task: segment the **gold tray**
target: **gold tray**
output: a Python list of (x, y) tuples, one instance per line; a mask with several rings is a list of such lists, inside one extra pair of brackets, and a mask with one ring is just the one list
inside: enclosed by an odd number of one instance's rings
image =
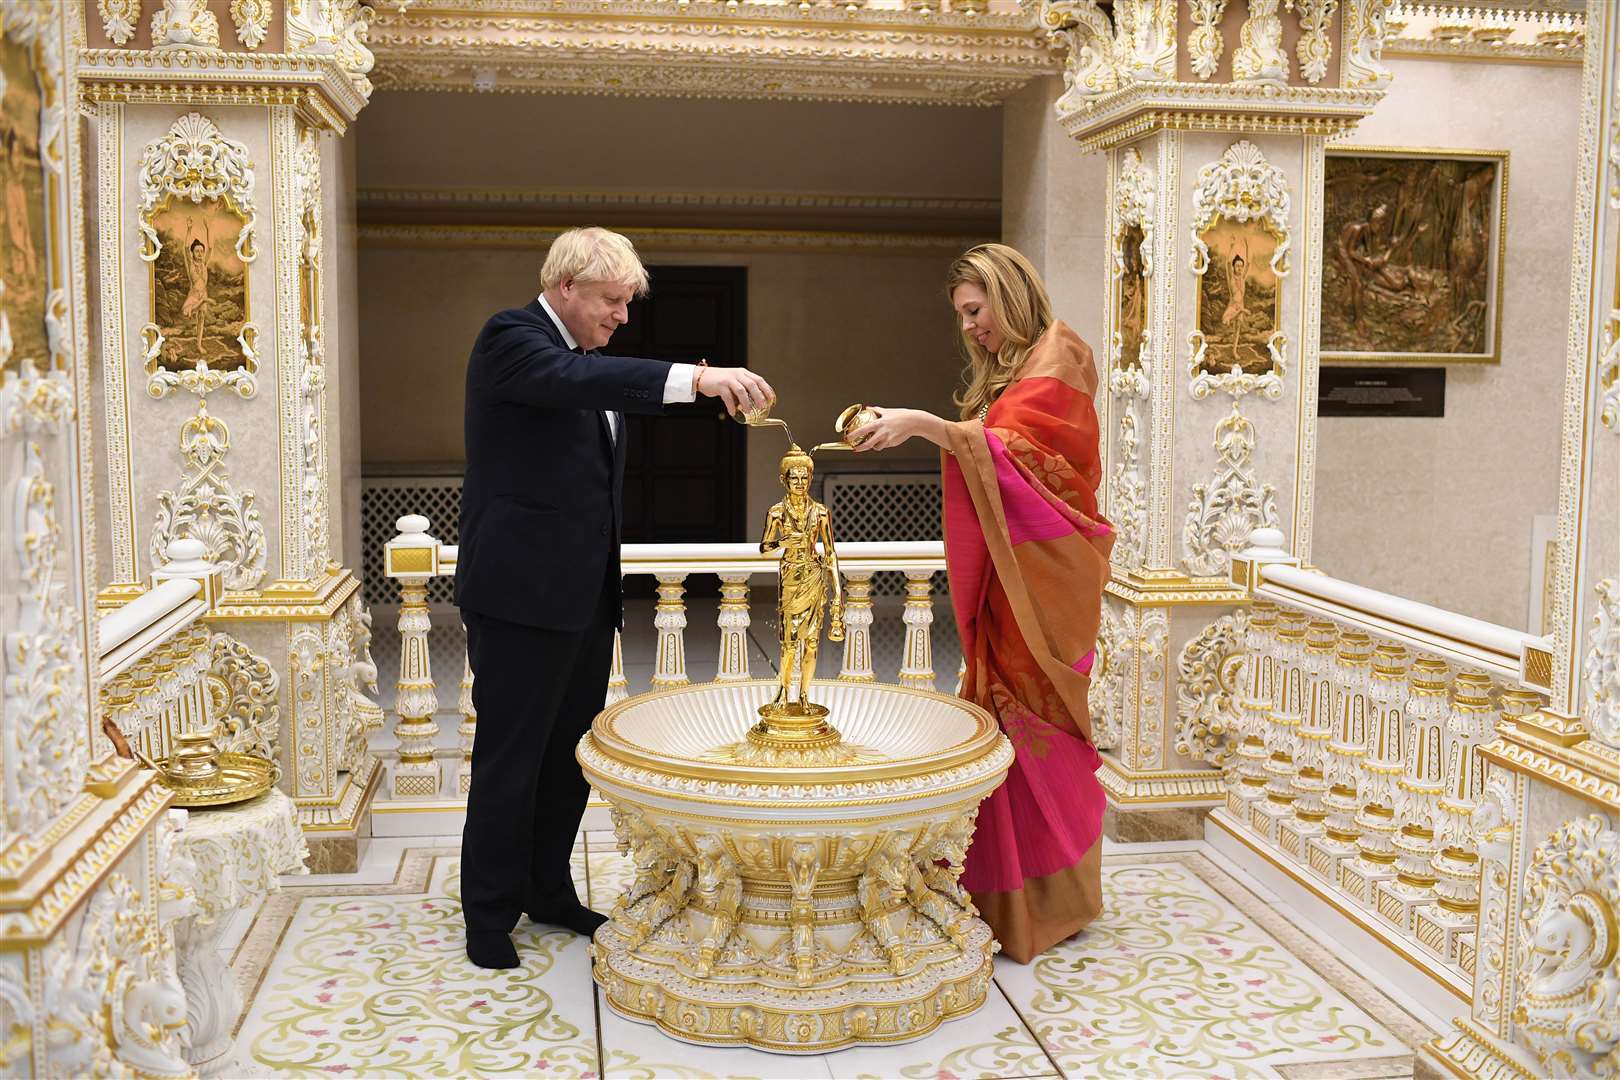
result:
[(248, 800), (265, 793), (274, 785), (273, 766), (267, 759), (246, 753), (223, 752), (218, 755), (219, 775), (205, 783), (186, 782), (170, 776), (167, 771), (169, 759), (155, 761), (159, 780), (175, 793), (173, 805), (180, 808), (191, 808), (226, 805)]

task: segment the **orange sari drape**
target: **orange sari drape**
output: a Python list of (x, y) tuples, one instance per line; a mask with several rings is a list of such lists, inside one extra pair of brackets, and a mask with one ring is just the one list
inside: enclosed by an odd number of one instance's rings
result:
[(1017, 754), (1006, 782), (983, 804), (962, 880), (1010, 958), (1026, 962), (1094, 919), (1101, 907), (1100, 859), (1103, 798), (1086, 700), (1113, 532), (1097, 512), (1096, 491), (1101, 476), (1094, 399), (1097, 377), (1090, 350), (1070, 328), (1058, 321), (1039, 338), (1014, 381), (992, 405), (984, 422), (967, 421), (951, 425), (949, 452), (943, 455), (946, 555), (966, 670), (962, 694), (996, 716)]

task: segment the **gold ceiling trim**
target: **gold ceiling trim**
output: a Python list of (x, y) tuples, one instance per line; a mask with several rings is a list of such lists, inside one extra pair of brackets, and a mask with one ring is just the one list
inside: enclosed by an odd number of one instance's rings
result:
[(342, 133), (367, 102), (352, 80), (334, 60), (284, 54), (90, 49), (79, 51), (78, 73), (81, 98), (87, 102), (216, 105), (297, 105), (307, 123)]
[(1157, 130), (1206, 131), (1253, 134), (1299, 134), (1331, 137), (1348, 130), (1373, 110), (1383, 96), (1383, 90), (1319, 87), (1293, 87), (1268, 93), (1247, 85), (1167, 82), (1137, 82), (1088, 101), (1060, 118), (1060, 125), (1085, 151), (1108, 150)]
[(840, 6), (656, 0), (496, 0), (473, 9), (463, 0), (417, 0), (404, 11), (381, 8), (369, 31), (368, 44), (378, 60), (371, 79), (378, 88), (611, 95), (790, 99), (976, 105), (996, 104), (1034, 78), (1059, 72), (1060, 64), (1027, 12), (1011, 10), (970, 13)]
[[(729, 229), (624, 227), (619, 230), (644, 251), (678, 251), (732, 253), (763, 252), (791, 252), (801, 254), (954, 255), (986, 239), (984, 235), (918, 234), (883, 232), (837, 232), (808, 230)], [(357, 235), (362, 246), (381, 247), (542, 250), (568, 226), (412, 225), (360, 225)]]
[(902, 195), (751, 191), (595, 191), (555, 188), (402, 188), (378, 187), (358, 189), (356, 203), (361, 210), (393, 206), (480, 209), (491, 207), (535, 208), (729, 210), (826, 210), (880, 213), (971, 214), (1000, 214), (1002, 205), (1000, 198), (915, 197)]

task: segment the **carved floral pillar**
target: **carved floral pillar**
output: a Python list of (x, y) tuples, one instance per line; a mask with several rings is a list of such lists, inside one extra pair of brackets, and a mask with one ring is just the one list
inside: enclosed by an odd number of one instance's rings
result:
[(375, 673), (366, 650), (369, 630), (355, 575), (335, 558), (345, 524), (332, 510), (339, 461), (338, 398), (359, 388), (338, 386), (323, 330), (337, 252), (332, 228), (342, 192), (336, 145), (367, 101), (371, 59), (363, 44), (371, 12), (356, 0), (286, 0), (231, 5), (228, 17), (195, 0), (140, 5), (86, 1), (80, 93), (93, 135), (92, 264), (106, 478), (96, 493), (103, 551), (100, 603), (112, 607), (134, 596), (173, 539), (197, 539), (224, 569), (226, 591), (210, 623), (268, 661), (279, 677), (281, 730), (274, 743), (284, 788), (298, 807), (318, 871), (354, 866), (378, 769), (364, 738), (379, 716), (363, 688)]
[[(8, 224), (0, 243), (0, 590), (0, 1028), (0, 1073), (25, 1076), (190, 1075), (181, 1037), (187, 1010), (175, 966), (171, 926), (190, 904), (186, 890), (173, 885), (172, 830), (162, 815), (170, 796), (151, 774), (116, 756), (101, 729), (95, 611), (93, 424), (84, 232), (83, 123), (72, 101), (79, 57), (72, 44), (82, 33), (79, 6), (38, 0), (0, 1), (0, 63), (6, 75)], [(182, 630), (185, 655), (162, 655), (173, 674), (195, 661), (196, 634)], [(165, 694), (154, 663), (148, 703)], [(139, 691), (131, 685), (122, 695), (124, 708), (138, 709)]]
[[(1107, 669), (1098, 672), (1094, 724), (1105, 741), (1101, 778), (1114, 806), (1111, 834), (1124, 839), (1198, 834), (1200, 814), (1225, 799), (1219, 771), (1257, 730), (1239, 717), (1236, 655), (1243, 651), (1231, 561), (1258, 528), (1280, 528), (1293, 556), (1310, 563), (1315, 453), (1324, 144), (1376, 107), (1390, 78), (1379, 60), (1387, 0), (1308, 1), (1283, 7), (1277, 0), (1117, 0), (1106, 8), (1093, 0), (1042, 0), (1041, 22), (1067, 56), (1057, 121), (1082, 149), (1108, 155), (1106, 210), (1110, 276), (1097, 355), (1103, 446), (1102, 508), (1118, 532), (1102, 634)], [(1320, 830), (1316, 795), (1332, 726), (1325, 723), (1306, 779), (1312, 793), (1297, 843)], [(1287, 29), (1296, 31), (1294, 48), (1281, 44)]]
[[(1544, 648), (1527, 652), (1518, 688), (1503, 692), (1495, 733), (1476, 751), (1483, 771), (1471, 821), (1478, 858), (1478, 926), (1472, 935), (1454, 932), (1446, 912), (1473, 902), (1467, 843), (1453, 822), (1441, 822), (1449, 840), (1433, 861), (1442, 879), (1435, 908), (1418, 911), (1418, 924), (1433, 923), (1435, 948), (1454, 948), (1474, 974), (1472, 1010), (1424, 1051), (1432, 1062), (1462, 1075), (1614, 1077), (1620, 1064), (1620, 955), (1614, 939), (1620, 919), (1620, 564), (1620, 168), (1620, 13), (1610, 3), (1588, 5), (1570, 295), (1570, 324), (1564, 376), (1559, 507), (1551, 631)], [(1487, 706), (1477, 702), (1453, 724), (1459, 754), (1477, 736)], [(1445, 797), (1459, 812), (1477, 788), (1459, 763)]]

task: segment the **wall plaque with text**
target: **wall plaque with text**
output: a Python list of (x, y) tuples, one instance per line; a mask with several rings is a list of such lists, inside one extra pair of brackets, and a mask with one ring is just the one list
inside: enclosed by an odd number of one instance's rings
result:
[(1411, 368), (1323, 366), (1320, 370), (1318, 415), (1322, 417), (1444, 417), (1445, 369), (1440, 367)]

